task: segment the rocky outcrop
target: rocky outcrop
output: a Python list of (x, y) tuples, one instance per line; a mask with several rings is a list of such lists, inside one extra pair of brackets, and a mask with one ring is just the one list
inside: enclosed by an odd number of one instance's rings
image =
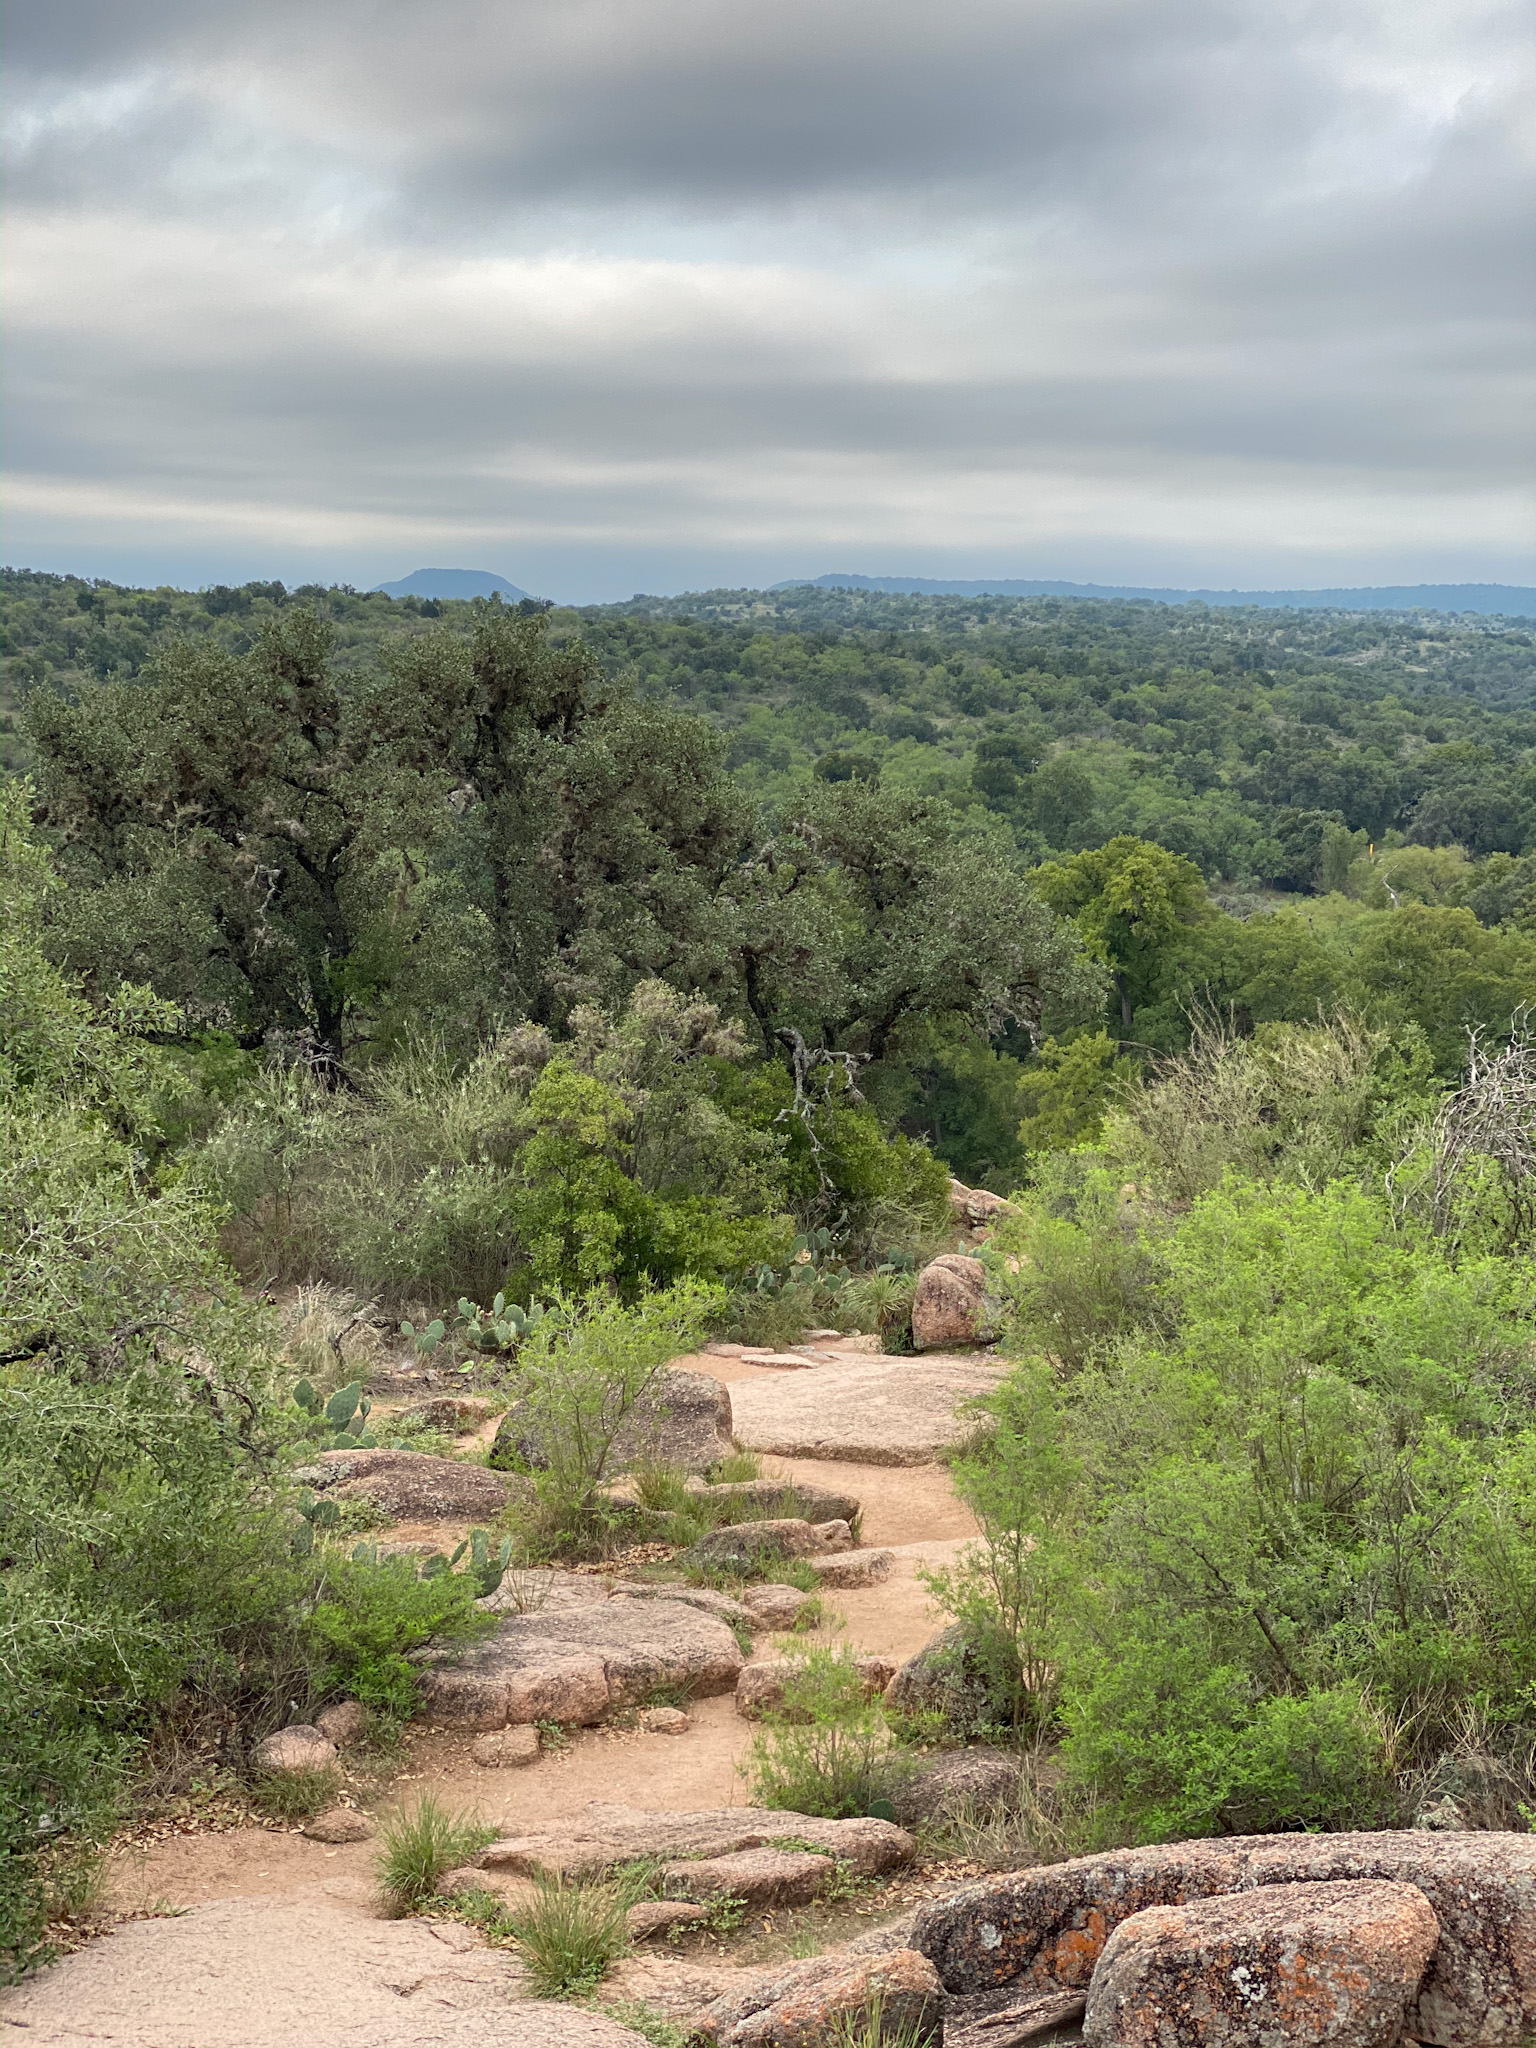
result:
[(695, 2038), (727, 2048), (820, 2048), (878, 2010), (882, 2038), (939, 2045), (943, 2038), (943, 1993), (928, 1960), (908, 1948), (870, 1956), (830, 1956), (755, 1974), (750, 1986), (729, 1992), (705, 2008), (695, 2022)]
[(960, 1412), (964, 1403), (995, 1388), (1006, 1367), (984, 1355), (946, 1356), (934, 1353), (919, 1359), (849, 1353), (845, 1350), (835, 1371), (738, 1381), (732, 1387), (737, 1437), (747, 1448), (770, 1455), (900, 1467), (927, 1464), (974, 1429), (974, 1419)]
[(963, 1736), (996, 1723), (1007, 1710), (992, 1700), (985, 1670), (968, 1646), (965, 1628), (956, 1622), (943, 1629), (899, 1668), (887, 1690), (885, 1701), (888, 1712), (898, 1720), (905, 1718), (931, 1728), (936, 1717), (950, 1734)]
[(777, 1631), (794, 1630), (815, 1597), (798, 1588), (776, 1584), (763, 1584), (743, 1588), (741, 1603), (750, 1613), (753, 1628)]
[(617, 1865), (639, 1859), (717, 1858), (790, 1840), (847, 1863), (861, 1876), (877, 1875), (908, 1862), (916, 1851), (912, 1837), (890, 1822), (867, 1818), (832, 1821), (790, 1812), (745, 1807), (691, 1811), (649, 1810), (595, 1801), (580, 1812), (526, 1833), (494, 1842), (476, 1859), (484, 1868), (524, 1875), (597, 1876)]
[(293, 1477), (334, 1499), (367, 1498), (386, 1513), (399, 1520), (491, 1520), (522, 1490), (514, 1479), (477, 1464), (415, 1452), (384, 1449), (324, 1451)]
[(1423, 1893), (1410, 1884), (1364, 1880), (1277, 1885), (1178, 1906), (1151, 1907), (1122, 1921), (1110, 1936), (1091, 1978), (1083, 2033), (1090, 2048), (1268, 2048), (1278, 2040), (1288, 2048), (1396, 2048), (1441, 1928)]
[(996, 1334), (991, 1325), (986, 1297), (987, 1275), (979, 1260), (959, 1254), (942, 1254), (925, 1267), (918, 1277), (912, 1301), (912, 1329), (914, 1346), (919, 1352), (985, 1343)]
[(645, 1900), (628, 1909), (626, 1916), (626, 1927), (630, 1940), (636, 1942), (699, 1925), (706, 1917), (703, 1906), (684, 1900)]
[(755, 1519), (777, 1519), (793, 1516), (815, 1525), (834, 1520), (854, 1522), (860, 1511), (859, 1499), (800, 1479), (791, 1482), (760, 1478), (755, 1480), (707, 1485), (701, 1482), (690, 1482), (688, 1490), (712, 1502), (727, 1501), (745, 1517), (748, 1510), (756, 1510)]
[(339, 1749), (347, 1747), (362, 1740), (370, 1727), (370, 1718), (367, 1708), (359, 1701), (350, 1699), (335, 1702), (321, 1709), (315, 1716), (314, 1724), (327, 1739)]
[(760, 1521), (745, 1521), (710, 1530), (682, 1553), (681, 1566), (708, 1566), (727, 1570), (753, 1567), (765, 1558), (800, 1558), (822, 1554), (834, 1547), (846, 1549), (850, 1543), (846, 1524), (838, 1524), (844, 1541), (836, 1547), (811, 1524), (797, 1517)]
[[(608, 1469), (617, 1472), (646, 1462), (677, 1467), (700, 1474), (733, 1452), (731, 1392), (711, 1375), (670, 1366), (656, 1376), (619, 1431), (612, 1448)], [(515, 1402), (502, 1419), (490, 1454), (490, 1466), (499, 1471), (538, 1471), (549, 1462), (538, 1423), (525, 1402)]]
[(1412, 2039), (1448, 2048), (1516, 2048), (1536, 2027), (1536, 1837), (1519, 1834), (1386, 1832), (1236, 1837), (1127, 1850), (1014, 1874), (970, 1887), (919, 1911), (912, 1941), (933, 1961), (948, 1991), (970, 1995), (1013, 1983), (1020, 1993), (1087, 1988), (1110, 1935), (1122, 1921), (1151, 1907), (1182, 1906), (1224, 1894), (1251, 1894), (1263, 1887), (1367, 1880), (1412, 1885), (1424, 1894), (1441, 1930), (1405, 2026)]
[(433, 1724), (487, 1732), (510, 1724), (550, 1720), (589, 1726), (603, 1719), (611, 1708), (633, 1705), (663, 1685), (701, 1697), (733, 1691), (744, 1659), (733, 1631), (723, 1622), (691, 1605), (671, 1600), (601, 1598), (506, 1618), (492, 1637), (458, 1654), (455, 1663), (425, 1673), (421, 1686), (425, 1716)]
[(755, 1910), (807, 1904), (819, 1896), (837, 1876), (837, 1864), (831, 1857), (800, 1849), (761, 1847), (741, 1850), (717, 1857), (696, 1859), (665, 1865), (663, 1874), (667, 1886), (691, 1899), (732, 1898)]
[(525, 1616), (594, 1608), (608, 1601), (662, 1600), (694, 1608), (725, 1623), (729, 1628), (750, 1630), (762, 1625), (744, 1603), (712, 1588), (693, 1587), (669, 1581), (628, 1581), (597, 1573), (588, 1574), (539, 1567), (508, 1569), (494, 1592), (476, 1603), (490, 1613)]
[(447, 1433), (460, 1434), (471, 1432), (489, 1420), (494, 1411), (491, 1402), (475, 1397), (444, 1395), (402, 1410), (393, 1420)]
[(987, 1190), (969, 1188), (952, 1177), (950, 1183), (951, 1218), (953, 1222), (969, 1231), (988, 1230), (1000, 1217), (1014, 1213), (1014, 1204)]

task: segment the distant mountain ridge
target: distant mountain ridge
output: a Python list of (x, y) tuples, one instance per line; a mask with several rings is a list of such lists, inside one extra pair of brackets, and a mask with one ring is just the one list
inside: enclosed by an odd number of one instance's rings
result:
[(394, 597), (413, 596), (431, 599), (461, 600), (498, 594), (515, 601), (532, 595), (493, 572), (461, 569), (422, 568), (401, 579), (372, 586), (375, 590)]
[(851, 573), (833, 573), (810, 578), (788, 579), (771, 587), (775, 590), (811, 587), (864, 589), (889, 594), (1056, 596), (1110, 600), (1142, 600), (1170, 604), (1195, 603), (1228, 607), (1249, 605), (1272, 608), (1369, 610), (1434, 610), (1525, 617), (1536, 615), (1536, 587), (1493, 584), (1438, 584), (1281, 591), (1188, 589), (1118, 586), (1024, 579), (940, 579), (917, 577), (876, 577)]

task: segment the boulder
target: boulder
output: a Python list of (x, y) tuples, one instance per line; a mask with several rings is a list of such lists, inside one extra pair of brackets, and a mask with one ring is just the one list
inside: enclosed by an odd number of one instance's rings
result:
[(313, 1817), (305, 1825), (302, 1831), (306, 1838), (328, 1845), (342, 1845), (355, 1843), (371, 1839), (373, 1832), (372, 1826), (364, 1815), (350, 1808), (338, 1807)]
[(744, 1587), (740, 1602), (751, 1615), (753, 1628), (780, 1631), (793, 1630), (814, 1597), (798, 1588), (774, 1584)]
[[(735, 1693), (736, 1711), (745, 1718), (754, 1719), (783, 1705), (785, 1681), (800, 1667), (792, 1659), (781, 1659), (744, 1666), (738, 1678)], [(893, 1672), (893, 1660), (875, 1655), (861, 1655), (856, 1660), (864, 1680), (866, 1698), (872, 1698), (883, 1692)]]
[(485, 1768), (521, 1768), (534, 1764), (540, 1756), (540, 1743), (537, 1729), (531, 1724), (526, 1723), (506, 1727), (478, 1735), (471, 1744), (471, 1756), (476, 1764)]
[(1483, 1832), (1448, 1834), (1403, 1830), (1327, 1835), (1248, 1836), (1124, 1850), (1013, 1874), (971, 1886), (920, 1909), (912, 1940), (934, 1963), (948, 1991), (962, 1995), (1016, 1982), (1021, 1998), (1030, 1990), (1085, 1989), (1109, 1936), (1122, 1920), (1151, 1906), (1173, 1906), (1265, 1886), (1367, 1879), (1414, 1885), (1427, 1899), (1441, 1930), (1406, 2028), (1411, 2038), (1443, 2048), (1514, 2048), (1536, 2029), (1536, 1835)]
[(966, 1402), (994, 1390), (1006, 1369), (1003, 1363), (979, 1353), (951, 1356), (932, 1353), (921, 1358), (887, 1356), (843, 1354), (836, 1372), (760, 1377), (732, 1384), (736, 1434), (742, 1445), (761, 1453), (790, 1458), (819, 1459), (897, 1467), (927, 1464), (975, 1430), (974, 1416), (959, 1412)]
[(935, 1716), (949, 1732), (962, 1735), (998, 1722), (999, 1710), (991, 1698), (985, 1671), (969, 1649), (964, 1628), (958, 1622), (944, 1628), (899, 1668), (886, 1692), (886, 1708), (894, 1716), (931, 1721)]
[(830, 1546), (811, 1524), (797, 1517), (760, 1521), (746, 1521), (712, 1529), (699, 1538), (680, 1557), (682, 1567), (708, 1566), (726, 1569), (749, 1567), (765, 1557), (797, 1558), (821, 1554)]
[(814, 1556), (806, 1560), (822, 1586), (839, 1589), (859, 1589), (883, 1582), (889, 1576), (895, 1560), (893, 1551), (885, 1548), (863, 1548), (826, 1556)]
[(726, 1994), (707, 2006), (695, 2023), (698, 2038), (725, 2048), (820, 2048), (879, 2011), (882, 2037), (905, 2042), (938, 2044), (942, 2041), (944, 1995), (932, 1967), (923, 1956), (907, 1948), (876, 1955), (824, 1957), (755, 1974), (751, 1985)]
[(1368, 1880), (1276, 1885), (1181, 1905), (1148, 1908), (1120, 1922), (1105, 1945), (1089, 1986), (1083, 2039), (1094, 2048), (1273, 2048), (1396, 2048), (1441, 1930), (1425, 1895), (1412, 1885)]
[(847, 1520), (837, 1519), (814, 1524), (814, 1531), (825, 1549), (835, 1552), (851, 1551), (855, 1546), (852, 1532)]
[(960, 1345), (987, 1343), (996, 1332), (990, 1327), (986, 1296), (987, 1273), (979, 1260), (956, 1254), (942, 1254), (925, 1267), (917, 1279), (912, 1306), (913, 1343), (918, 1352)]
[(318, 1727), (310, 1724), (293, 1724), (270, 1735), (259, 1743), (254, 1753), (254, 1762), (261, 1771), (276, 1774), (330, 1770), (337, 1763), (337, 1748)]
[(866, 1817), (835, 1821), (783, 1811), (745, 1807), (691, 1811), (648, 1810), (595, 1801), (581, 1811), (520, 1835), (493, 1842), (476, 1860), (485, 1867), (524, 1875), (596, 1876), (617, 1865), (643, 1858), (720, 1857), (790, 1839), (847, 1862), (860, 1876), (877, 1875), (911, 1860), (916, 1848), (911, 1836), (891, 1823)]
[(1483, 1831), (1436, 1834), (1408, 1830), (1322, 1835), (1280, 1835), (1243, 1838), (1245, 1854), (1244, 1885), (1371, 1879), (1414, 1885), (1426, 1896), (1442, 1930), (1406, 2027), (1410, 2037), (1443, 2048), (1488, 2048), (1523, 2042), (1536, 2031), (1536, 1834)]
[(899, 1824), (908, 1827), (952, 1817), (958, 1813), (983, 1813), (1005, 1805), (1019, 1794), (1020, 1770), (1018, 1759), (988, 1748), (978, 1747), (941, 1752), (913, 1761), (893, 1783), (889, 1793)]
[(501, 1512), (521, 1489), (515, 1480), (478, 1464), (404, 1450), (366, 1449), (323, 1452), (306, 1469), (311, 1484), (333, 1499), (364, 1497), (398, 1520), (456, 1519), (488, 1521)]
[(458, 1653), (454, 1665), (441, 1665), (424, 1676), (421, 1688), (426, 1716), (433, 1724), (489, 1731), (513, 1723), (551, 1720), (591, 1726), (611, 1708), (633, 1704), (665, 1685), (702, 1697), (732, 1691), (744, 1659), (732, 1629), (714, 1616), (677, 1600), (598, 1598), (503, 1619), (495, 1635)]
[(803, 1480), (785, 1481), (763, 1478), (710, 1485), (693, 1480), (687, 1489), (710, 1501), (725, 1500), (744, 1509), (756, 1509), (756, 1519), (774, 1519), (794, 1515), (814, 1525), (833, 1520), (856, 1521), (861, 1505), (856, 1498)]
[(339, 1750), (362, 1740), (371, 1725), (368, 1709), (357, 1700), (343, 1700), (324, 1707), (315, 1716), (314, 1724), (327, 1739)]
[[(733, 1452), (731, 1392), (711, 1375), (670, 1366), (656, 1376), (619, 1431), (612, 1448), (609, 1468), (616, 1471), (647, 1463), (669, 1465), (700, 1474)], [(543, 1470), (548, 1458), (539, 1434), (539, 1426), (523, 1401), (510, 1406), (498, 1429), (490, 1457), (491, 1466), (499, 1471)]]
[(989, 1228), (1002, 1216), (1014, 1213), (1014, 1205), (1004, 1198), (984, 1189), (972, 1189), (952, 1177), (950, 1183), (951, 1217), (954, 1222), (968, 1229)]
[(837, 1875), (836, 1861), (828, 1856), (797, 1849), (756, 1847), (718, 1856), (665, 1865), (664, 1876), (667, 1885), (696, 1900), (717, 1897), (735, 1898), (751, 1909), (803, 1905), (817, 1897)]
[(698, 1925), (707, 1917), (700, 1905), (684, 1900), (647, 1900), (632, 1906), (626, 1913), (626, 1928), (631, 1941), (640, 1941)]
[(641, 1711), (638, 1718), (639, 1727), (643, 1732), (670, 1735), (679, 1735), (688, 1732), (693, 1726), (692, 1718), (684, 1710), (666, 1706), (655, 1706)]

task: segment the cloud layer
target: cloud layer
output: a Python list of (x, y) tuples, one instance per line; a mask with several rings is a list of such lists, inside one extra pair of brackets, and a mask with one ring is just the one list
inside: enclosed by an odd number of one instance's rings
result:
[(1528, 413), (1530, 69), (1518, 8), (1464, 0), (961, 0), (952, 5), (656, 0), (248, 0), (16, 1), (10, 26), (7, 560), (160, 580), (275, 574), (373, 581), (433, 560), (490, 568), (573, 599), (843, 568), (1218, 583), (1527, 579), (1530, 560)]

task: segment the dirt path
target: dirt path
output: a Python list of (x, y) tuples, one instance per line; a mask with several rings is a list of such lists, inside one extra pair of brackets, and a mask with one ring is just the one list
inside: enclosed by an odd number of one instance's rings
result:
[[(754, 1733), (728, 1696), (695, 1703), (691, 1728), (679, 1737), (609, 1729), (575, 1730), (567, 1747), (524, 1769), (487, 1770), (473, 1764), (469, 1736), (418, 1727), (407, 1732), (398, 1768), (386, 1775), (354, 1776), (347, 1790), (352, 1801), (373, 1815), (426, 1790), (506, 1833), (573, 1814), (592, 1800), (618, 1801), (651, 1809), (715, 1807), (745, 1802), (746, 1787), (737, 1767)], [(905, 1659), (929, 1639), (941, 1622), (917, 1573), (924, 1565), (943, 1566), (976, 1532), (974, 1520), (953, 1493), (947, 1469), (938, 1465), (892, 1466), (769, 1457), (763, 1463), (767, 1477), (803, 1478), (855, 1494), (863, 1504), (863, 1542), (897, 1550), (892, 1576), (879, 1586), (823, 1596), (842, 1627), (821, 1640), (846, 1640), (858, 1649)], [(248, 1828), (224, 1834), (184, 1836), (113, 1852), (108, 1896), (119, 1910), (138, 1911), (252, 1897), (313, 1898), (370, 1910), (373, 1895), (371, 1843), (326, 1848), (297, 1833)], [(726, 1383), (774, 1376), (742, 1360), (701, 1354), (679, 1362), (709, 1371)], [(446, 1523), (397, 1526), (386, 1539), (452, 1545), (465, 1531)], [(782, 1654), (783, 1638), (759, 1637), (752, 1662)]]

